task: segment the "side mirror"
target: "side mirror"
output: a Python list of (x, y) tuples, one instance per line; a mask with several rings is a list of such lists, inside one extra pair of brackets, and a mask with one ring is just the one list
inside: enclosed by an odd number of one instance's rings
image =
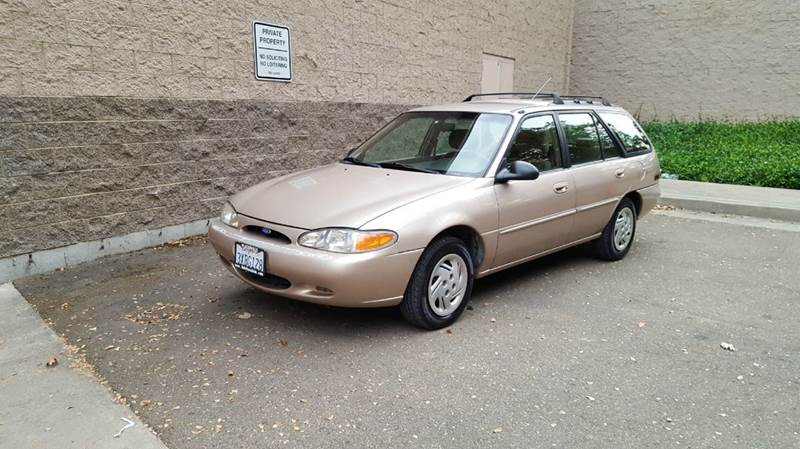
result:
[(509, 167), (501, 169), (496, 175), (495, 178), (495, 183), (505, 183), (514, 180), (536, 180), (539, 176), (539, 171), (534, 165), (524, 161), (517, 160), (512, 162)]

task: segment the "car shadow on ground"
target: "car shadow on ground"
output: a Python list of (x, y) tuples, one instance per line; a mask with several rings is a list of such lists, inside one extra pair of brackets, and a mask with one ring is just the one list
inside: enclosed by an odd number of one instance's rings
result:
[(473, 290), (473, 298), (485, 295), (492, 295), (520, 283), (534, 281), (548, 273), (558, 271), (587, 263), (596, 262), (588, 245), (580, 245), (515, 266), (477, 280)]
[[(413, 333), (418, 330), (404, 321), (398, 307), (372, 308), (340, 308), (291, 300), (264, 293), (252, 288), (243, 286), (241, 290), (225, 292), (221, 299), (230, 309), (227, 313), (251, 313), (263, 320), (268, 326), (290, 328), (302, 325), (305, 331), (341, 335), (343, 329), (350, 328), (349, 332), (363, 332), (367, 333), (388, 330)], [(521, 300), (509, 297), (504, 298), (502, 293), (516, 286), (533, 282), (555, 272), (588, 263), (595, 263), (587, 246), (578, 246), (510, 268), (475, 281), (470, 309), (461, 319), (468, 319), (469, 312), (480, 308), (482, 303), (489, 298), (494, 302), (509, 300), (514, 301)]]

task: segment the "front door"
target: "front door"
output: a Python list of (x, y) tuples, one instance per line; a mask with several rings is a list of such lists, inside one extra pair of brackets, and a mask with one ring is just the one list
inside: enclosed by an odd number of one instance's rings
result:
[(567, 243), (575, 212), (575, 189), (571, 173), (563, 168), (562, 151), (553, 114), (545, 113), (524, 118), (504, 160), (509, 163), (518, 159), (536, 165), (541, 174), (537, 180), (514, 181), (494, 185), (499, 211), (499, 235), (497, 251), (493, 267), (501, 267), (528, 258)]

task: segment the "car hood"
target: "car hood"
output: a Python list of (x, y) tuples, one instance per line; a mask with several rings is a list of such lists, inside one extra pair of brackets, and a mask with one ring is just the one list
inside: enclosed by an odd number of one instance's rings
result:
[(469, 183), (472, 178), (377, 168), (337, 163), (288, 175), (258, 184), (233, 196), (230, 201), (238, 213), (260, 220), (305, 229), (314, 229), (326, 227), (344, 227), (357, 228), (371, 220), (398, 207), (439, 192)]

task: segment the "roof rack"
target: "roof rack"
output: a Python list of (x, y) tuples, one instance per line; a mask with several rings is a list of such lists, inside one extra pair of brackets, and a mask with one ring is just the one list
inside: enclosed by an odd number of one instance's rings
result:
[(500, 92), (496, 93), (490, 93), (472, 94), (462, 101), (465, 102), (469, 102), (478, 97), (507, 95), (514, 96), (526, 96), (531, 98), (529, 99), (538, 98), (551, 98), (554, 104), (564, 104), (563, 100), (558, 94), (552, 93), (519, 92)]
[(613, 106), (606, 98), (598, 96), (571, 95), (567, 95), (560, 98), (570, 100), (579, 105), (581, 101), (585, 101), (589, 104), (593, 104), (595, 101), (599, 101), (602, 105), (607, 106)]

